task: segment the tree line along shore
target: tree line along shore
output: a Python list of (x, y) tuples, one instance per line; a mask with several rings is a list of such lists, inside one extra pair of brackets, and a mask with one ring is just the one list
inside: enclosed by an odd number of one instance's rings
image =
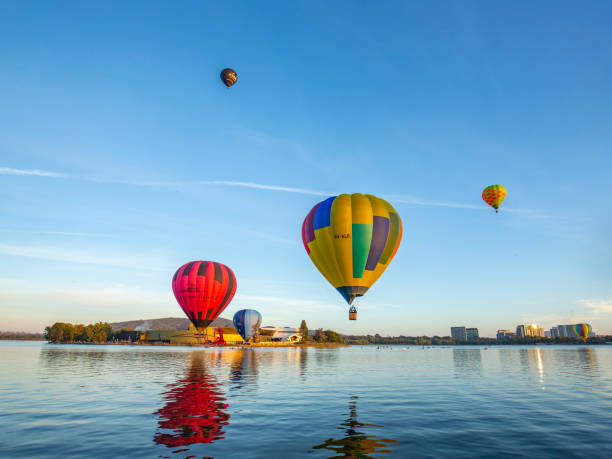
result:
[[(309, 333), (304, 321), (299, 328), (306, 338), (298, 343), (275, 343), (267, 341), (264, 334), (255, 337), (254, 346), (271, 346), (338, 345), (416, 345), (422, 346), (453, 345), (517, 345), (540, 344), (565, 344), (570, 345), (583, 344), (582, 339), (565, 337), (551, 338), (532, 337), (512, 338), (501, 341), (491, 338), (479, 338), (475, 340), (457, 342), (449, 336), (442, 337), (438, 336), (398, 336), (392, 337), (377, 335), (343, 335), (331, 330), (318, 329), (313, 333)], [(128, 329), (113, 330), (108, 322), (100, 322), (88, 325), (58, 322), (45, 328), (45, 334), (30, 338), (14, 338), (10, 336), (24, 336), (29, 334), (19, 334), (3, 332), (7, 339), (44, 339), (51, 343), (119, 344), (121, 344), (122, 331), (132, 331)], [(612, 344), (612, 336), (598, 335), (587, 339), (586, 344)]]

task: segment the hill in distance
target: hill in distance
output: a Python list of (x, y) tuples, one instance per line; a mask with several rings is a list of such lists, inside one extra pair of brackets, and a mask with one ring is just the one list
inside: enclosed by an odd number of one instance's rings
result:
[[(144, 319), (110, 323), (111, 328), (114, 330), (119, 330), (123, 328), (131, 328), (135, 330), (185, 330), (189, 329), (190, 320), (186, 318), (176, 318), (168, 317), (170, 318), (148, 319)], [(232, 327), (233, 325), (232, 320), (219, 317), (213, 321), (210, 326), (227, 327)]]

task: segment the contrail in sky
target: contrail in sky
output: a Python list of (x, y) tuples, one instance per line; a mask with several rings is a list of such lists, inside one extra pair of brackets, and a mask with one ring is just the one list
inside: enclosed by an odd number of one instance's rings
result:
[(0, 167), (0, 175), (6, 175), (29, 176), (51, 177), (58, 178), (68, 178), (66, 175), (53, 172), (34, 169), (30, 170), (15, 169), (4, 167)]
[[(13, 169), (5, 167), (0, 167), (0, 175), (33, 176), (81, 180), (89, 182), (100, 183), (113, 183), (137, 186), (166, 187), (171, 186), (191, 186), (195, 185), (236, 187), (284, 192), (302, 194), (317, 196), (330, 196), (337, 195), (338, 193), (315, 190), (274, 185), (262, 184), (254, 182), (214, 180), (215, 181), (155, 181), (121, 180), (90, 177), (82, 177), (70, 176), (65, 174), (41, 170), (31, 170)], [(433, 207), (442, 207), (481, 210), (487, 210), (486, 206), (449, 202), (441, 202), (425, 200), (417, 197), (407, 196), (389, 197), (390, 202), (397, 203)], [(517, 210), (514, 212), (521, 213), (529, 213), (529, 210)], [(513, 213), (513, 209), (504, 209)]]

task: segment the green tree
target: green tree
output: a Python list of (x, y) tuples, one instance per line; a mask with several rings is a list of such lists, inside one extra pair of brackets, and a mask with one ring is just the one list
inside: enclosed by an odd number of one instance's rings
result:
[(50, 342), (69, 342), (74, 340), (74, 329), (73, 325), (68, 323), (57, 322), (50, 327), (45, 327), (45, 338)]
[(74, 327), (74, 340), (77, 341), (83, 341), (85, 340), (84, 335), (84, 325), (82, 324), (75, 324)]
[(303, 342), (307, 342), (309, 341), (308, 328), (305, 320), (302, 320), (299, 329), (300, 327), (300, 332), (302, 335)]
[(326, 336), (321, 327), (320, 329), (317, 329), (314, 336), (314, 340), (319, 343), (324, 343), (326, 340)]
[(327, 330), (323, 333), (325, 333), (327, 343), (328, 342), (339, 343), (343, 342), (341, 335), (334, 331), (330, 330)]

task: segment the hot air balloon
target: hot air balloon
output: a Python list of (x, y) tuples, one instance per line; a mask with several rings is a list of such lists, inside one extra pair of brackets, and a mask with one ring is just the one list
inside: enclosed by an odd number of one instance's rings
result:
[(198, 330), (205, 328), (224, 310), (233, 298), (236, 288), (236, 279), (231, 269), (220, 263), (209, 261), (192, 261), (180, 267), (176, 272), (172, 281), (172, 288), (177, 301), (187, 316)]
[(233, 318), (233, 323), (235, 328), (246, 343), (255, 335), (261, 324), (262, 316), (258, 311), (250, 309), (244, 309), (236, 312)]
[(237, 74), (233, 69), (229, 68), (226, 68), (221, 71), (220, 77), (222, 81), (225, 85), (228, 88), (234, 85), (237, 81)]
[(592, 328), (589, 324), (583, 323), (579, 324), (574, 325), (574, 331), (578, 337), (580, 337), (585, 343), (592, 330)]
[(492, 185), (485, 188), (482, 193), (482, 197), (485, 202), (494, 208), (497, 214), (499, 206), (502, 204), (507, 194), (507, 191), (503, 185)]
[[(305, 249), (314, 264), (321, 273), (339, 292), (350, 306), (357, 297), (363, 296), (389, 265), (398, 249), (402, 234), (402, 224), (399, 215), (389, 203), (372, 195), (347, 194), (331, 197), (315, 205), (305, 218), (302, 227), (302, 237)], [(349, 313), (349, 320), (356, 320), (357, 312), (353, 306)]]

